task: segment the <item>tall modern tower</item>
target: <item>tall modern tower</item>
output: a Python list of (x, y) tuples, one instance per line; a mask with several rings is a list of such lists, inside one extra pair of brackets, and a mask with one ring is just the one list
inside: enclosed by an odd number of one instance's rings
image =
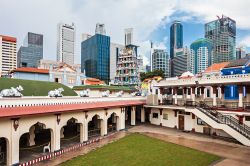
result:
[(181, 49), (183, 48), (183, 27), (180, 21), (174, 21), (171, 26), (170, 29), (170, 76), (173, 77), (175, 76), (174, 71), (174, 65), (177, 65), (175, 64), (173, 59), (177, 56), (177, 53), (179, 57), (177, 58), (180, 58), (179, 54)]
[(195, 74), (199, 73), (203, 71), (212, 64), (212, 50), (213, 46), (209, 39), (201, 38), (203, 39), (199, 39), (193, 42), (190, 47), (190, 55), (188, 58), (188, 70), (194, 74)]
[(57, 27), (57, 61), (66, 63), (70, 65), (72, 65), (74, 64), (75, 44), (75, 33), (76, 31), (74, 23), (72, 23), (72, 25), (65, 24), (63, 23), (59, 23)]
[(213, 63), (217, 63), (226, 62), (232, 60), (234, 60), (236, 56), (236, 22), (230, 18), (228, 17), (223, 16), (220, 18), (219, 16), (217, 20), (205, 24), (205, 38), (206, 38), (210, 39), (213, 44)]
[(23, 46), (21, 46), (18, 52), (18, 67), (32, 67), (37, 68), (40, 60), (43, 59), (43, 35), (29, 32), (28, 33), (24, 41)]
[(95, 34), (97, 34), (106, 35), (105, 24), (103, 24), (97, 23), (96, 25)]
[(7, 75), (11, 70), (16, 69), (17, 65), (17, 58), (16, 45), (17, 41), (16, 38), (8, 36), (4, 36), (0, 35), (0, 78), (2, 74), (3, 75)]
[(134, 44), (133, 43), (133, 28), (128, 28), (126, 29), (125, 30), (125, 46), (130, 45)]
[(183, 48), (183, 27), (180, 21), (174, 21), (170, 28), (170, 58), (173, 59), (175, 55), (174, 56), (175, 52), (175, 49)]
[(154, 49), (153, 53), (152, 54), (152, 70), (162, 70), (164, 73), (164, 77), (167, 78), (169, 77), (169, 60), (170, 62), (169, 56), (166, 50), (164, 49)]
[(95, 35), (81, 42), (81, 71), (84, 72), (84, 69), (87, 77), (97, 78), (102, 80), (104, 81), (108, 84), (110, 80), (110, 38), (111, 37), (97, 33)]

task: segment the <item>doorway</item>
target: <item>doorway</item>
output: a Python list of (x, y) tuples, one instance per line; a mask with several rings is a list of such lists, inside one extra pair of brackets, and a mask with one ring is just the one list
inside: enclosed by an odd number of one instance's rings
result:
[(184, 115), (179, 115), (179, 119), (178, 128), (180, 130), (184, 130)]

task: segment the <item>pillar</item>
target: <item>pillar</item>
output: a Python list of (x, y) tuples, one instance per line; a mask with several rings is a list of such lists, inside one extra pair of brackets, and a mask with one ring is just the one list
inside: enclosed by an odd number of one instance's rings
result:
[(84, 121), (84, 123), (80, 124), (80, 142), (82, 143), (88, 141), (88, 121)]
[[(14, 128), (15, 127), (12, 127), (11, 136), (11, 140), (9, 140), (9, 148), (10, 152), (8, 153), (11, 155), (7, 156), (10, 158), (6, 160), (11, 164), (9, 165), (13, 165), (19, 163), (19, 140), (21, 136), (22, 135), (19, 135), (18, 127), (16, 131)], [(13, 124), (10, 126), (14, 126), (14, 124), (16, 120), (12, 120), (11, 124)], [(19, 121), (18, 119), (17, 121)]]
[(191, 87), (191, 100), (194, 101), (195, 101), (195, 87)]
[(185, 86), (182, 90), (182, 94), (183, 100), (186, 100), (186, 90)]
[(60, 150), (61, 146), (60, 148), (61, 134), (61, 130), (65, 131), (64, 130), (63, 127), (61, 127), (55, 120), (56, 125), (55, 126), (54, 132), (52, 129), (51, 132), (51, 152)]
[(141, 109), (141, 122), (144, 123), (145, 121), (145, 108), (143, 106)]
[(174, 88), (174, 104), (177, 105), (178, 104), (177, 99), (177, 88)]
[(220, 93), (221, 91), (221, 96), (220, 96), (223, 101), (224, 99), (224, 92), (225, 94), (224, 89), (226, 87), (222, 86), (219, 88), (221, 89)]
[(107, 131), (108, 133), (107, 128), (107, 120), (105, 117), (103, 120), (99, 120), (102, 122), (100, 123), (101, 127), (100, 125), (101, 131), (101, 136), (103, 136), (107, 135)]
[(205, 93), (204, 95), (205, 87), (200, 87), (201, 97), (201, 99), (205, 99)]
[(35, 126), (33, 126), (30, 128), (29, 135), (29, 146), (34, 146), (35, 144)]
[(160, 117), (159, 115), (160, 121), (160, 126), (162, 126), (163, 117), (162, 110), (164, 109), (159, 109), (160, 113)]
[(125, 122), (125, 113), (126, 115), (125, 107), (121, 108), (121, 113), (119, 119), (120, 126), (120, 130), (121, 130), (125, 129), (125, 125), (126, 127)]
[(238, 107), (241, 108), (243, 108), (243, 86), (242, 85), (238, 85), (239, 99)]
[(214, 86), (212, 88), (212, 96), (213, 102), (213, 106), (217, 106), (216, 96), (216, 92), (217, 88), (218, 87)]
[(135, 126), (136, 116), (136, 111), (135, 107), (132, 107), (131, 110), (131, 125), (134, 126)]
[(121, 118), (119, 116), (115, 116), (116, 120), (116, 131), (120, 131), (121, 129)]

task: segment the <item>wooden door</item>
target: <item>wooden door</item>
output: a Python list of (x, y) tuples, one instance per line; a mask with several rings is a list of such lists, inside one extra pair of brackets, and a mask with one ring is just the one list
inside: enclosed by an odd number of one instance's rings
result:
[(179, 124), (178, 122), (179, 126), (178, 124), (179, 130), (184, 130), (184, 115), (179, 115)]

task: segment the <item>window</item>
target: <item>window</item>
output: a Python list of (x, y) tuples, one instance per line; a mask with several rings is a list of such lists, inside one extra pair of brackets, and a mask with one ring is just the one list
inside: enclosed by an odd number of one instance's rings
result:
[(199, 118), (197, 118), (197, 125), (205, 125), (205, 122)]
[(153, 118), (157, 118), (158, 120), (158, 113), (153, 113)]
[(163, 114), (163, 119), (166, 120), (168, 120), (168, 114), (163, 113), (165, 114)]
[(250, 121), (250, 116), (245, 116), (245, 121)]

